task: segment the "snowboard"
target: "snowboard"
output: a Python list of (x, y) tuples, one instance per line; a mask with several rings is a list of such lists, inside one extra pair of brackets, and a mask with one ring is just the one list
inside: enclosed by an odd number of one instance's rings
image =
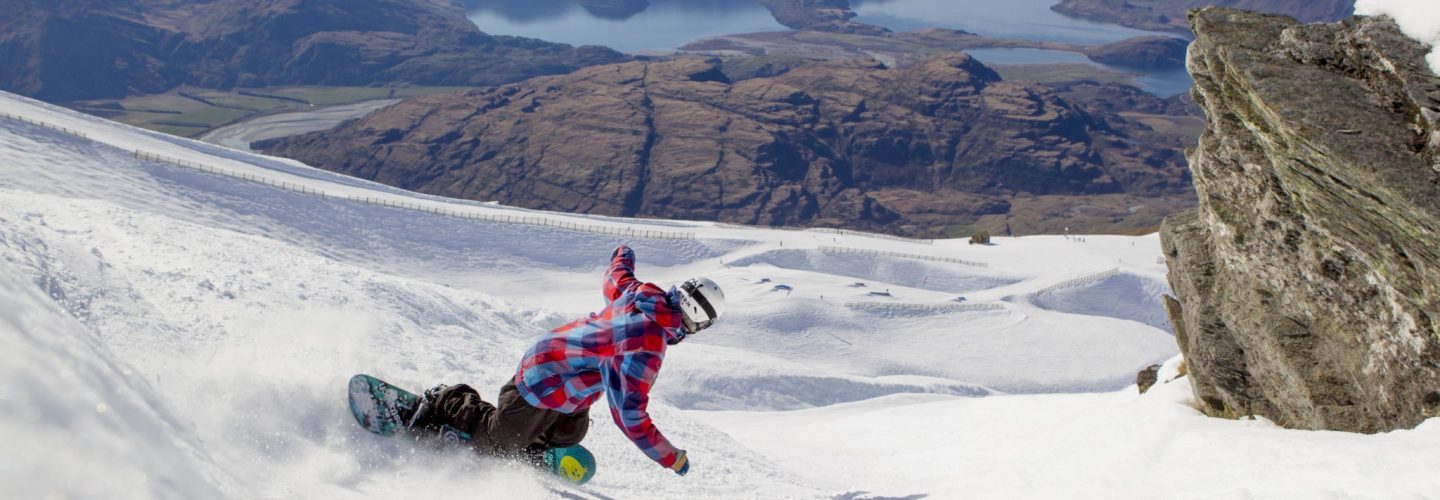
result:
[[(358, 424), (372, 433), (387, 437), (405, 434), (420, 403), (421, 397), (369, 375), (357, 374), (349, 380), (349, 407)], [(579, 444), (571, 446), (547, 449), (542, 456), (542, 468), (552, 475), (574, 485), (583, 485), (595, 476), (596, 464), (593, 454)], [(446, 446), (458, 446), (469, 443), (472, 436), (447, 425), (439, 431), (439, 440)]]

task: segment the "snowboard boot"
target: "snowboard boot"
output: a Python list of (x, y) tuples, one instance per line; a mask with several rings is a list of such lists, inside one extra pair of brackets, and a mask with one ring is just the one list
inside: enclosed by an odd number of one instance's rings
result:
[(440, 384), (430, 389), (426, 390), (412, 413), (407, 414), (402, 410), (401, 417), (406, 426), (406, 429), (411, 431), (424, 430), (432, 426), (440, 394), (449, 386), (445, 384)]
[(472, 438), (485, 420), (494, 410), (494, 406), (483, 401), (477, 391), (465, 384), (450, 385), (440, 384), (426, 391), (412, 414), (402, 416), (409, 430), (419, 436), (436, 436), (443, 445), (471, 445), (475, 444)]

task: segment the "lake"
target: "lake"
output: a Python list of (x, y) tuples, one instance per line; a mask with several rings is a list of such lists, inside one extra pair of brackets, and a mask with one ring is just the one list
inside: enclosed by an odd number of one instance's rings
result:
[(1087, 64), (1107, 68), (1115, 71), (1143, 75), (1134, 79), (1134, 84), (1147, 92), (1163, 97), (1167, 97), (1187, 91), (1194, 84), (1187, 71), (1183, 68), (1171, 70), (1158, 71), (1152, 70), (1145, 71), (1102, 64), (1092, 61), (1082, 54), (1071, 52), (1024, 48), (995, 48), (993, 49), (974, 49), (965, 51), (976, 59), (988, 65), (1041, 64), (1061, 63), (1078, 64)]
[(651, 0), (648, 7), (636, 13), (591, 12), (570, 0), (466, 0), (471, 20), (484, 31), (491, 34), (522, 36), (575, 45), (604, 45), (623, 52), (670, 52), (698, 38), (729, 34), (789, 30), (777, 22), (766, 8), (752, 0)]
[[(632, 9), (588, 10), (574, 0), (461, 0), (469, 10), (471, 20), (484, 31), (491, 34), (522, 36), (577, 45), (603, 45), (628, 53), (668, 53), (698, 38), (728, 34), (788, 30), (773, 19), (767, 8), (752, 0), (653, 0)], [(1068, 18), (1048, 9), (1056, 0), (852, 0), (858, 21), (901, 31), (935, 28), (961, 29), (988, 36), (1088, 44), (1103, 44), (1137, 36), (1163, 34)], [(981, 61), (994, 64), (1093, 63), (1078, 53), (1027, 49), (990, 49), (968, 51)], [(1121, 71), (1144, 74), (1135, 83), (1150, 92), (1166, 97), (1186, 90), (1192, 82), (1184, 70), (1140, 71), (1110, 67)]]
[(1070, 18), (1049, 10), (1058, 0), (852, 0), (853, 9), (857, 14), (856, 21), (885, 27), (895, 31), (911, 31), (928, 28), (959, 29), (987, 36), (1087, 44), (1104, 44), (1138, 36), (1153, 35), (1175, 36), (1173, 34), (1144, 31), (1111, 24), (1098, 23)]

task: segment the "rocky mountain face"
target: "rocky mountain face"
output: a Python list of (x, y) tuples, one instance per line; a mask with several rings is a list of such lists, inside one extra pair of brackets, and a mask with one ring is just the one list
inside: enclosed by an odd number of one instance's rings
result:
[(1072, 17), (1119, 24), (1139, 29), (1189, 33), (1186, 14), (1189, 10), (1212, 6), (1227, 7), (1269, 13), (1285, 14), (1305, 22), (1336, 21), (1350, 16), (1354, 11), (1355, 0), (1117, 0), (1062, 0), (1050, 9)]
[(935, 234), (946, 224), (1007, 211), (1013, 196), (1131, 195), (1188, 197), (1189, 181), (1182, 163), (1180, 141), (1154, 137), (1148, 129), (1112, 115), (1088, 112), (1038, 85), (1002, 81), (994, 71), (962, 53), (949, 53), (904, 68), (888, 69), (872, 62), (830, 61), (803, 65), (777, 76), (729, 82), (717, 62), (694, 58), (591, 67), (566, 76), (539, 78), (518, 84), (406, 101), (330, 131), (256, 144), (261, 149), (336, 171), (423, 192), (551, 210), (612, 215), (710, 220), (769, 225), (825, 225), (874, 229), (903, 234)]
[(1440, 414), (1440, 79), (1423, 65), (1424, 46), (1402, 35), (1389, 18), (1355, 18), (1341, 23), (1303, 25), (1286, 17), (1210, 7), (1191, 15), (1196, 38), (1187, 64), (1196, 81), (1195, 96), (1207, 115), (1207, 130), (1189, 157), (1200, 208), (1166, 220), (1162, 235), (1175, 297), (1166, 303), (1190, 371), (1197, 403), (1210, 415), (1261, 415), (1293, 428), (1377, 432), (1410, 427)]
[(626, 57), (607, 48), (571, 46), (521, 38), (488, 36), (469, 22), (462, 8), (446, 0), (18, 0), (0, 22), (0, 88), (50, 101), (69, 101), (161, 92), (182, 84), (213, 88), (302, 84), (315, 85), (344, 85), (397, 84), (473, 86), (507, 83), (539, 75), (565, 73), (587, 65), (624, 61)]

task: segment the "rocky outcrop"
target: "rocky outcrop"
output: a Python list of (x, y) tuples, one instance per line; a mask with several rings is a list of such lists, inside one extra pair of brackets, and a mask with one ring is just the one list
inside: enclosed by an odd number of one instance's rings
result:
[(1305, 22), (1336, 21), (1350, 16), (1354, 11), (1355, 0), (1113, 0), (1061, 0), (1052, 10), (1071, 17), (1118, 24), (1144, 30), (1189, 33), (1186, 14), (1190, 10), (1210, 6), (1217, 6), (1288, 15)]
[(463, 9), (448, 1), (412, 0), (218, 0), (199, 2), (176, 0), (20, 0), (0, 22), (0, 89), (59, 102), (162, 92), (183, 84), (212, 88), (306, 84), (335, 85), (407, 84), (446, 86), (476, 86), (506, 83), (546, 74), (565, 73), (584, 66), (626, 60), (624, 55), (602, 47), (574, 47), (531, 39), (487, 36), (469, 22)]
[(1139, 394), (1144, 394), (1157, 383), (1159, 370), (1161, 369), (1161, 365), (1153, 364), (1137, 373), (1136, 382)]
[(1440, 412), (1440, 80), (1423, 65), (1424, 47), (1401, 34), (1389, 18), (1357, 18), (1336, 24), (1302, 25), (1286, 17), (1210, 7), (1191, 15), (1196, 36), (1187, 64), (1196, 81), (1195, 97), (1207, 113), (1207, 130), (1189, 157), (1200, 207), (1165, 221), (1162, 236), (1175, 297), (1166, 301), (1199, 407), (1212, 415), (1262, 415), (1291, 428), (1377, 432), (1410, 427)]
[(1006, 213), (1014, 196), (1071, 196), (1056, 207), (1059, 218), (1092, 195), (1188, 197), (1189, 186), (1177, 143), (1170, 145), (1115, 115), (1092, 115), (1040, 86), (1004, 81), (992, 70), (962, 53), (951, 53), (895, 70), (871, 62), (835, 61), (803, 65), (777, 76), (730, 82), (715, 61), (699, 59), (631, 63), (588, 68), (574, 74), (452, 95), (415, 98), (331, 131), (260, 144), (264, 150), (332, 170), (424, 192), (551, 210), (616, 215), (707, 220), (773, 225), (828, 225), (932, 236), (951, 224), (972, 222), (981, 215)]

